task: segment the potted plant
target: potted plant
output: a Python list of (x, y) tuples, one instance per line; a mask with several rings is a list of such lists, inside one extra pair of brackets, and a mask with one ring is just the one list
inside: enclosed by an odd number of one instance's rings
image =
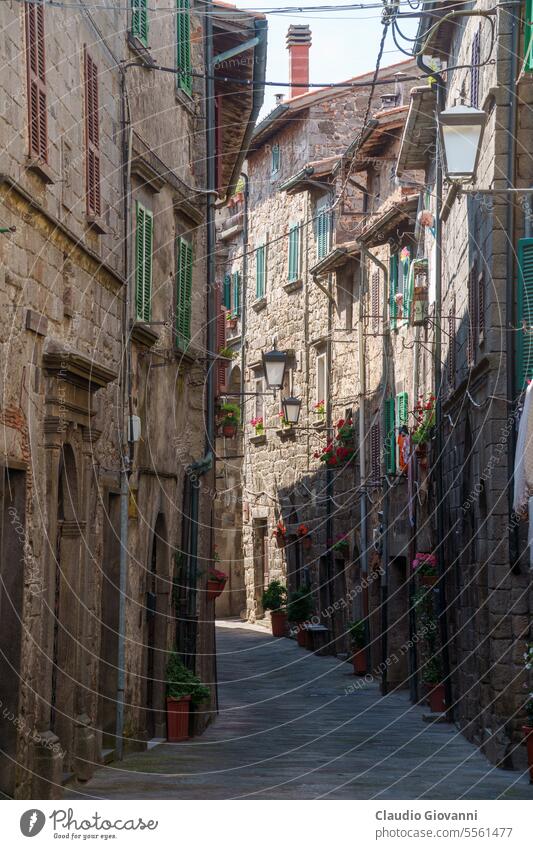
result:
[(352, 658), (354, 673), (356, 675), (362, 675), (366, 673), (366, 651), (365, 624), (363, 620), (356, 620), (350, 624), (349, 629), (350, 639), (353, 652)]
[(308, 636), (305, 624), (312, 614), (314, 607), (311, 591), (309, 586), (304, 586), (290, 594), (288, 601), (287, 613), (289, 621), (293, 623), (297, 626), (297, 642), (302, 647), (307, 648), (308, 644)]
[(346, 556), (349, 552), (349, 540), (347, 534), (339, 534), (333, 544), (332, 549), (343, 556)]
[(291, 429), (293, 425), (285, 418), (284, 413), (283, 411), (280, 411), (278, 415), (281, 425), (282, 429)]
[(436, 399), (434, 395), (429, 395), (427, 399), (420, 395), (414, 410), (414, 414), (416, 425), (411, 435), (411, 440), (415, 447), (416, 453), (423, 466), (427, 465), (427, 443), (430, 437), (431, 431), (435, 423), (435, 403)]
[(303, 523), (298, 526), (297, 532), (299, 540), (301, 540), (304, 550), (310, 550), (312, 546), (312, 539), (309, 533), (309, 527)]
[(250, 424), (254, 427), (256, 436), (261, 436), (264, 432), (264, 422), (262, 417), (255, 417), (250, 420)]
[(199, 678), (188, 669), (184, 665), (176, 651), (173, 651), (168, 662), (166, 671), (167, 683), (167, 739), (171, 742), (177, 742), (189, 738), (189, 726), (190, 704), (199, 704), (209, 699), (210, 691), (208, 687), (202, 684)]
[(234, 349), (227, 347), (223, 347), (219, 349), (219, 356), (225, 359), (229, 360), (233, 360), (237, 357), (238, 353)]
[(236, 435), (238, 425), (240, 424), (240, 409), (238, 405), (233, 403), (224, 403), (221, 407), (221, 416), (222, 432), (225, 437), (232, 438)]
[(278, 548), (284, 547), (286, 539), (287, 530), (282, 519), (279, 519), (275, 529), (272, 534), (276, 541)]
[[(530, 784), (533, 784), (533, 692), (530, 692), (526, 706), (527, 723), (521, 728), (524, 735), (524, 743), (527, 749), (527, 754), (529, 773), (529, 778)], [(533, 643), (529, 643), (524, 654), (525, 668), (528, 672), (533, 668)]]
[(313, 409), (318, 416), (322, 418), (325, 416), (326, 409), (324, 400), (321, 400), (315, 404)]
[(412, 562), (412, 567), (416, 574), (421, 585), (428, 586), (434, 586), (438, 580), (437, 567), (437, 560), (435, 555), (430, 553), (417, 552)]
[(287, 598), (287, 589), (280, 581), (273, 579), (269, 584), (262, 596), (262, 609), (271, 611), (271, 621), (272, 633), (274, 637), (282, 637), (286, 635), (287, 621), (287, 612), (286, 608)]
[(423, 681), (429, 688), (428, 699), (430, 710), (435, 713), (443, 713), (446, 709), (444, 684), (442, 682), (442, 673), (440, 661), (434, 656), (429, 659), (424, 668), (422, 676)]
[(207, 600), (210, 601), (214, 600), (222, 594), (228, 577), (225, 573), (217, 569), (212, 565), (209, 570), (206, 590), (207, 592)]
[(347, 448), (354, 448), (355, 441), (355, 434), (353, 422), (352, 418), (344, 419), (340, 418), (338, 421), (336, 426), (337, 428), (336, 439), (339, 444)]

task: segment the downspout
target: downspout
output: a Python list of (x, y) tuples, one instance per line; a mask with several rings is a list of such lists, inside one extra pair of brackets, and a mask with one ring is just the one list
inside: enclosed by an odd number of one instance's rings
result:
[[(438, 603), (442, 664), (448, 720), (453, 721), (453, 703), (449, 654), (446, 590), (446, 568), (443, 543), (445, 538), (444, 523), (444, 494), (442, 474), (443, 428), (442, 405), (442, 365), (441, 361), (442, 341), (442, 225), (441, 215), (443, 188), (443, 176), (439, 135), (437, 131), (435, 163), (436, 163), (435, 188), (436, 209), (435, 220), (435, 256), (436, 260), (435, 279), (434, 367), (436, 400), (435, 407), (435, 434), (436, 456), (435, 470), (436, 490), (436, 525), (438, 576)], [(444, 109), (446, 89), (442, 76), (425, 65), (422, 55), (417, 55), (417, 64), (420, 69), (434, 78), (437, 96), (437, 115)]]
[(242, 171), (241, 176), (244, 182), (243, 236), (242, 237), (243, 248), (242, 271), (242, 300), (241, 331), (241, 369), (240, 382), (241, 404), (241, 422), (244, 423), (245, 411), (245, 374), (246, 354), (245, 345), (247, 325), (247, 301), (248, 255), (248, 238), (249, 224), (248, 220), (249, 208), (249, 182), (248, 175)]
[(215, 358), (216, 336), (215, 295), (216, 261), (215, 252), (216, 244), (215, 200), (217, 195), (216, 178), (216, 133), (215, 88), (213, 56), (214, 51), (213, 38), (213, 4), (210, 3), (204, 19), (205, 63), (207, 70), (205, 85), (206, 109), (206, 158), (207, 162), (206, 229), (207, 272), (206, 321), (207, 325), (206, 336), (206, 347), (209, 359), (207, 375), (205, 412), (206, 418), (205, 458), (211, 458), (211, 466), (215, 443), (214, 411), (215, 403)]
[[(365, 405), (366, 385), (364, 323), (365, 271), (365, 264), (361, 256), (359, 271), (360, 275), (359, 296), (358, 341), (359, 400), (359, 474), (360, 496), (360, 532), (361, 554), (361, 573), (366, 584), (368, 572), (367, 512), (367, 495), (366, 491), (367, 481), (365, 441), (366, 429), (366, 416)], [(369, 647), (367, 618), (369, 611), (365, 609), (364, 614), (366, 637), (365, 642)], [(352, 614), (354, 621), (356, 617), (355, 599)], [(371, 668), (371, 665), (367, 664), (367, 668)]]

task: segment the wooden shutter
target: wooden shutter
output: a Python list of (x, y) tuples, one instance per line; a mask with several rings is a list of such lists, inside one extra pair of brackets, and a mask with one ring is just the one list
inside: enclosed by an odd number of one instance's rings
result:
[[(222, 302), (222, 292), (220, 286), (217, 286), (216, 291), (215, 303), (216, 309), (216, 352), (218, 353), (225, 347), (226, 339), (226, 326), (225, 311)], [(217, 360), (216, 369), (216, 394), (220, 395), (226, 382), (226, 365)]]
[(381, 476), (381, 464), (380, 460), (381, 448), (381, 429), (379, 423), (371, 425), (370, 436), (370, 451), (371, 455), (370, 462), (371, 479), (374, 484), (379, 484)]
[(408, 392), (401, 392), (396, 397), (398, 424), (399, 427), (408, 425)]
[[(190, 20), (190, 0), (177, 0), (177, 65), (180, 70), (178, 74), (178, 87), (190, 95), (192, 95), (191, 54)], [(220, 120), (216, 123), (220, 126)]]
[(484, 271), (482, 267), (477, 276), (477, 313), (478, 335), (480, 339), (483, 333), (484, 335), (485, 327), (485, 282)]
[(265, 246), (263, 245), (256, 248), (256, 297), (259, 299), (265, 297), (265, 278), (266, 274), (265, 251)]
[(98, 69), (85, 47), (84, 54), (85, 76), (85, 112), (86, 134), (86, 192), (87, 212), (88, 216), (99, 216), (101, 211), (100, 161), (99, 142), (99, 104), (98, 81)]
[(479, 108), (479, 93), (480, 71), (479, 65), (480, 63), (480, 28), (478, 27), (473, 38), (471, 48), (471, 58), (470, 103), (471, 107)]
[(288, 278), (289, 282), (293, 282), (299, 279), (299, 245), (300, 229), (299, 225), (293, 225), (289, 231), (289, 246), (288, 269)]
[(397, 307), (396, 300), (396, 296), (398, 289), (398, 254), (394, 254), (390, 256), (389, 265), (389, 316), (391, 328), (395, 329), (396, 325)]
[(529, 72), (533, 71), (533, 0), (526, 0), (525, 13), (524, 38), (524, 69)]
[(176, 345), (182, 350), (186, 350), (190, 342), (191, 330), (192, 281), (193, 263), (193, 255), (191, 243), (180, 237), (178, 243), (176, 310)]
[(371, 280), (371, 310), (372, 326), (374, 331), (379, 331), (380, 315), (379, 313), (380, 303), (379, 291), (380, 287), (380, 276), (379, 271), (374, 271)]
[(516, 358), (517, 370), (517, 390), (522, 390), (527, 380), (533, 378), (533, 313), (533, 238), (521, 238), (518, 243), (518, 313), (517, 354)]
[(138, 320), (147, 322), (151, 320), (152, 259), (153, 241), (153, 214), (144, 208), (141, 204), (137, 202), (136, 213), (136, 267), (135, 271), (136, 289), (135, 301), (136, 305), (136, 316)]
[(396, 470), (396, 451), (395, 428), (395, 401), (393, 397), (385, 398), (385, 443), (384, 447), (385, 461), (385, 465), (387, 474), (394, 474)]
[(456, 329), (455, 306), (455, 298), (454, 296), (448, 316), (448, 333), (449, 339), (448, 362), (448, 381), (450, 389), (455, 388), (456, 374)]
[(132, 18), (132, 34), (136, 37), (146, 46), (148, 45), (148, 0), (131, 0)]
[(231, 277), (229, 273), (224, 275), (223, 294), (223, 304), (229, 311), (231, 308)]
[(323, 211), (318, 214), (317, 221), (317, 258), (320, 259), (325, 257), (328, 253), (329, 241), (329, 214), (327, 211)]
[(238, 271), (233, 273), (233, 312), (235, 316), (240, 316), (240, 275)]
[(468, 324), (467, 347), (467, 361), (469, 366), (472, 366), (475, 362), (476, 345), (479, 337), (478, 328), (478, 287), (476, 263), (474, 263), (470, 270), (468, 281)]
[(44, 162), (48, 163), (47, 104), (45, 66), (45, 42), (44, 19), (44, 7), (42, 3), (33, 1), (24, 3), (26, 42), (27, 81), (28, 92), (29, 156), (38, 158)]

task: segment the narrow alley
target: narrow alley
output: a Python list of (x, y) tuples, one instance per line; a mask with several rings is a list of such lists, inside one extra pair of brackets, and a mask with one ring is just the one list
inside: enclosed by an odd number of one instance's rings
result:
[(220, 714), (202, 737), (176, 744), (165, 743), (100, 769), (88, 784), (66, 793), (65, 798), (136, 799), (419, 799), (533, 799), (533, 789), (525, 774), (495, 768), (453, 725), (423, 722), (425, 709), (411, 704), (406, 690), (381, 698), (378, 683), (367, 683), (353, 676), (350, 665), (330, 656), (317, 656), (298, 647), (295, 640), (273, 638), (263, 627), (226, 619), (217, 623), (217, 635)]

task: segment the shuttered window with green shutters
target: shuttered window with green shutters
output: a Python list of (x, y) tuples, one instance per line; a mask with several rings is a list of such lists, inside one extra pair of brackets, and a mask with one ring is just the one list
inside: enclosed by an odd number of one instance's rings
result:
[(294, 282), (298, 280), (300, 275), (300, 225), (297, 224), (290, 227), (289, 232), (289, 244), (288, 267), (288, 282)]
[(397, 321), (397, 309), (396, 296), (398, 289), (398, 269), (399, 263), (398, 254), (391, 254), (389, 262), (389, 316), (391, 328), (395, 329)]
[(256, 249), (256, 298), (259, 299), (265, 297), (266, 291), (266, 249), (263, 244)]
[(518, 323), (519, 331), (517, 335), (517, 388), (521, 391), (528, 379), (533, 379), (533, 332), (531, 328), (533, 324), (533, 238), (521, 238), (518, 243)]
[(135, 269), (136, 295), (135, 299), (137, 320), (147, 322), (151, 320), (152, 267), (153, 233), (153, 214), (137, 202), (136, 209), (136, 264)]
[(229, 273), (224, 275), (223, 292), (223, 304), (226, 309), (231, 310), (231, 276)]
[(192, 95), (191, 35), (190, 34), (191, 27), (190, 22), (190, 0), (177, 0), (177, 66), (180, 70), (177, 77), (178, 87), (189, 95)]
[(271, 154), (272, 154), (271, 165), (271, 172), (274, 176), (280, 169), (281, 159), (281, 154), (279, 144), (273, 144)]
[(232, 277), (233, 299), (233, 313), (236, 317), (240, 315), (240, 275), (238, 271), (234, 271)]
[(148, 22), (148, 0), (131, 0), (131, 29), (132, 35), (139, 39), (146, 47), (148, 44), (148, 33), (149, 29)]
[(385, 400), (385, 442), (384, 446), (385, 466), (387, 474), (394, 474), (396, 470), (396, 450), (395, 427), (395, 401), (394, 397), (390, 397)]
[(323, 208), (317, 213), (316, 226), (316, 242), (317, 258), (320, 259), (324, 258), (327, 254), (329, 250), (330, 224), (330, 214), (327, 208)]
[(529, 72), (533, 71), (533, 0), (526, 0), (525, 9), (524, 42), (524, 70)]
[(408, 425), (408, 392), (401, 392), (396, 397), (397, 419), (398, 428), (399, 427)]
[(193, 255), (192, 244), (180, 236), (178, 243), (176, 294), (176, 345), (184, 351), (190, 343), (191, 327), (192, 286), (193, 266)]

